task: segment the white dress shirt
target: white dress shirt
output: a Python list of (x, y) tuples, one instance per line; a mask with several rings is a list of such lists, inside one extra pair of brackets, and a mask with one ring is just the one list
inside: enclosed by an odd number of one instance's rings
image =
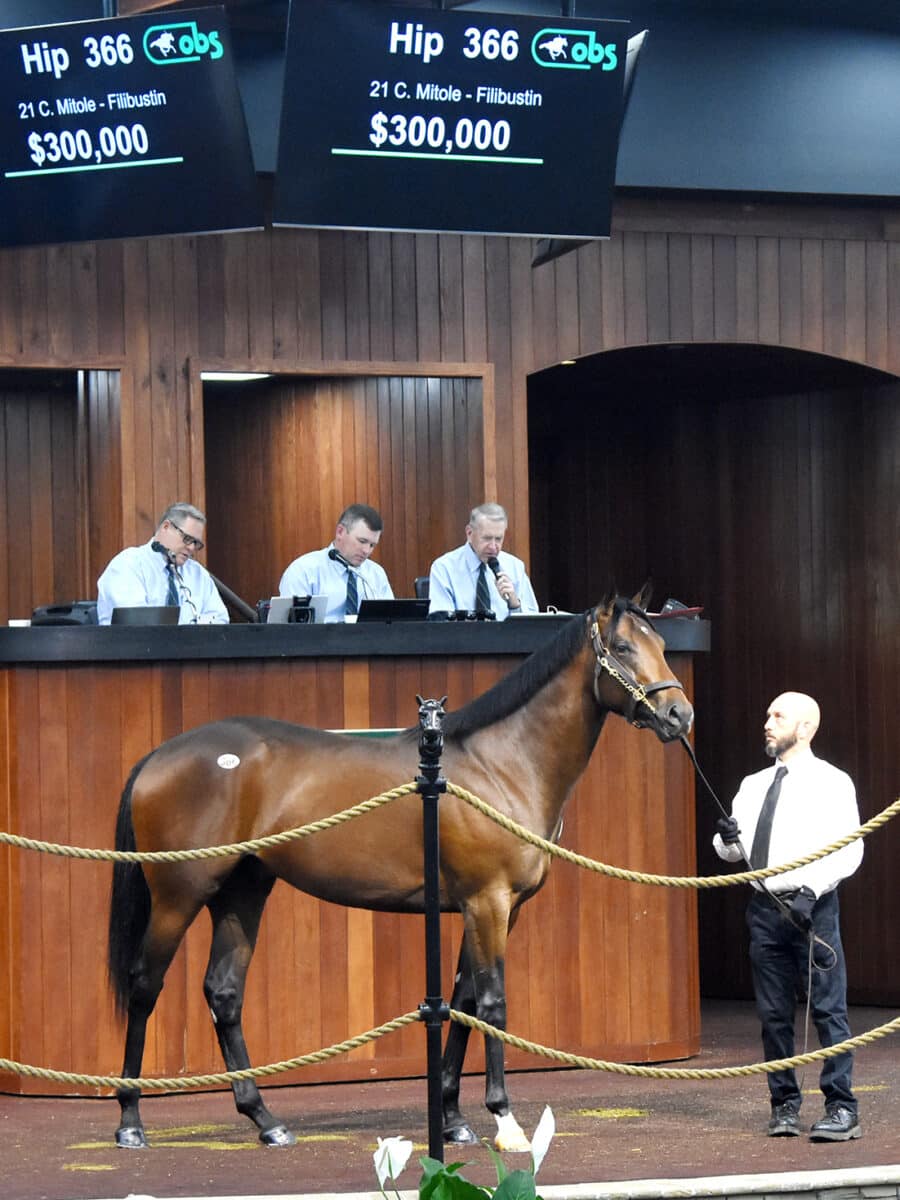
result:
[[(339, 561), (329, 558), (329, 551), (333, 548), (333, 544), (298, 557), (285, 570), (279, 584), (278, 596), (303, 596), (324, 595), (328, 597), (325, 622), (343, 622), (345, 612), (348, 568)], [(356, 570), (358, 603), (365, 599), (393, 599), (394, 595), (386, 573), (380, 565), (366, 558)]]
[[(474, 611), (476, 607), (475, 597), (479, 570), (482, 561), (468, 542), (434, 561), (430, 570), (429, 613), (452, 612), (458, 610)], [(520, 602), (520, 609), (514, 611), (537, 613), (539, 609), (523, 561), (503, 550), (497, 556), (501, 569), (510, 579)], [(486, 566), (485, 571), (493, 611), (497, 620), (505, 620), (510, 614), (509, 606), (498, 590), (493, 572)]]
[[(786, 767), (772, 826), (768, 865), (773, 866), (795, 860), (836, 841), (856, 829), (860, 823), (854, 784), (846, 773), (805, 750), (793, 756), (784, 764), (777, 764), (744, 778), (733, 802), (732, 813), (739, 826), (743, 846), (749, 855), (762, 805), (778, 765)], [(803, 886), (810, 888), (817, 897), (833, 889), (857, 870), (863, 857), (863, 841), (859, 839), (813, 863), (765, 880), (766, 889), (776, 893), (793, 891)], [(718, 832), (712, 842), (719, 856), (729, 862), (738, 862), (742, 856), (737, 845), (724, 845)]]
[[(151, 549), (151, 541), (143, 545), (125, 549), (112, 559), (98, 580), (97, 624), (109, 626), (113, 609), (117, 607), (144, 607), (165, 606), (167, 602), (169, 579), (166, 556)], [(189, 557), (179, 569), (181, 580), (178, 584), (180, 603), (179, 624), (216, 624), (229, 622), (228, 612), (208, 571), (199, 563)]]

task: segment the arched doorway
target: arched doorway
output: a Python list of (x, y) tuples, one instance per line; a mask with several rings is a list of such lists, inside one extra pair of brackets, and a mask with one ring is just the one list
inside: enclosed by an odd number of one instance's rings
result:
[[(549, 368), (530, 377), (528, 396), (532, 565), (538, 594), (565, 608), (581, 609), (611, 587), (634, 591), (651, 576), (658, 605), (669, 596), (704, 607), (713, 624), (713, 652), (696, 666), (697, 748), (706, 772), (728, 802), (742, 776), (762, 765), (761, 728), (766, 705), (776, 693), (791, 687), (817, 695), (824, 715), (816, 750), (854, 776), (864, 820), (895, 799), (900, 757), (889, 714), (900, 705), (896, 668), (900, 657), (897, 513), (900, 509), (900, 380), (883, 372), (810, 352), (761, 345), (679, 344), (615, 350)], [(900, 971), (882, 930), (900, 919), (900, 897), (890, 878), (898, 833), (890, 829), (868, 843), (864, 870), (843, 889), (851, 994), (859, 1002), (895, 1003), (900, 996)], [(701, 897), (701, 976), (705, 995), (749, 995), (740, 888)], [(709, 846), (716, 813), (698, 792), (698, 858), (702, 873), (719, 871)]]

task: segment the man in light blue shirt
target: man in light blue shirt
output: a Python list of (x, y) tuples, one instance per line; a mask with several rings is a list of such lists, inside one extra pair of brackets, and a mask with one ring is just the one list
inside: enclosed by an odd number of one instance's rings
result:
[(538, 613), (538, 605), (523, 561), (501, 549), (509, 521), (504, 507), (494, 503), (485, 503), (472, 509), (466, 529), (466, 544), (436, 559), (431, 565), (429, 585), (429, 614), (459, 611), (474, 612), (486, 607), (493, 612), (497, 620), (505, 620), (511, 613)]
[(209, 572), (194, 559), (194, 554), (204, 547), (205, 514), (185, 501), (170, 506), (162, 516), (152, 539), (143, 545), (125, 549), (113, 558), (98, 580), (97, 616), (99, 625), (110, 625), (113, 608), (179, 605), (179, 624), (223, 624), (229, 622), (228, 613)]
[(328, 600), (324, 621), (334, 623), (356, 615), (360, 601), (367, 599), (393, 599), (394, 595), (386, 573), (382, 567), (369, 558), (378, 545), (383, 529), (383, 521), (379, 513), (369, 505), (353, 504), (344, 510), (339, 519), (331, 545), (303, 555), (293, 561), (285, 570), (279, 584), (278, 595), (283, 596), (326, 595)]

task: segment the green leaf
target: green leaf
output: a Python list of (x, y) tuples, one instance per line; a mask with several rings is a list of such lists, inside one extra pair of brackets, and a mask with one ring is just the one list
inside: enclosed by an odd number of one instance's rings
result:
[(491, 1156), (496, 1170), (498, 1184), (502, 1182), (508, 1175), (508, 1170), (501, 1157), (493, 1147), (486, 1140), (482, 1142)]
[(507, 1174), (494, 1192), (493, 1200), (536, 1200), (536, 1192), (534, 1176), (530, 1171), (519, 1169)]

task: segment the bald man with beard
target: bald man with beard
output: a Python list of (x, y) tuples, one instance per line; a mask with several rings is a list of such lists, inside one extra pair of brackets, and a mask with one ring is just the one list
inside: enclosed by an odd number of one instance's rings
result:
[[(839, 927), (838, 883), (858, 870), (864, 852), (861, 839), (810, 864), (755, 883), (747, 914), (753, 984), (765, 1055), (767, 1061), (793, 1057), (798, 981), (809, 987), (811, 1011), (821, 1046), (831, 1046), (850, 1037), (846, 998), (846, 968)], [(776, 764), (744, 778), (732, 804), (732, 817), (720, 818), (713, 845), (720, 858), (735, 864), (747, 857), (755, 869), (791, 862), (844, 837), (860, 825), (854, 784), (847, 774), (814, 755), (810, 745), (820, 724), (819, 706), (810, 695), (786, 691), (770, 703), (764, 727), (765, 752)], [(851, 1089), (852, 1052), (824, 1060), (819, 1083), (825, 1099), (825, 1115), (810, 1127), (812, 1141), (844, 1141), (861, 1137), (857, 1101)], [(802, 1095), (793, 1069), (767, 1073), (771, 1108), (768, 1137), (799, 1136)]]

